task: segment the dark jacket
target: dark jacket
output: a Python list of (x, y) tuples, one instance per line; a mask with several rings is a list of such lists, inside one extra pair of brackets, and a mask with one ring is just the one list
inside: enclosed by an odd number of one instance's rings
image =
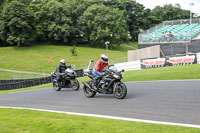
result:
[(58, 65), (55, 72), (56, 73), (61, 74), (59, 73), (64, 73), (67, 68), (71, 68), (71, 66), (63, 66), (60, 64), (58, 64)]

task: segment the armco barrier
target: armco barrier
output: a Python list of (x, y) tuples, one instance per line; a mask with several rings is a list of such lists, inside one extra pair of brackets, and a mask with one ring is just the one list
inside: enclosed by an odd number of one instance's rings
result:
[[(0, 80), (0, 91), (3, 90), (9, 90), (23, 88), (34, 86), (35, 86), (43, 84), (51, 83), (52, 81), (52, 77), (50, 76), (48, 77), (36, 78), (30, 79), (26, 79), (10, 80)], [(75, 70), (76, 74), (77, 72), (77, 77), (82, 77), (83, 75), (83, 69), (78, 69), (80, 70)]]

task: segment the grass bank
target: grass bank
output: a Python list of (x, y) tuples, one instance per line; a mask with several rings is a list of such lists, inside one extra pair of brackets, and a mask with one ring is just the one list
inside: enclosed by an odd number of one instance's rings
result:
[[(40, 72), (50, 73), (50, 72), (54, 71), (57, 66), (57, 65), (62, 58), (66, 60), (67, 65), (74, 64), (75, 64), (76, 68), (83, 68), (88, 66), (90, 60), (94, 60), (95, 62), (99, 59), (101, 54), (106, 53), (105, 49), (96, 48), (82, 47), (81, 46), (77, 47), (76, 46), (77, 56), (73, 56), (70, 50), (73, 46), (63, 46), (51, 45), (47, 45), (43, 44), (45, 45), (35, 45), (23, 47), (0, 47), (0, 54), (1, 52), (0, 61), (0, 68), (4, 69), (17, 70), (25, 71)], [(109, 59), (112, 64), (112, 60), (119, 59), (117, 58), (127, 57), (127, 52), (130, 48), (120, 45), (122, 46), (118, 46), (116, 50), (109, 50), (108, 55), (109, 55)], [(52, 66), (50, 68), (50, 63), (49, 59), (50, 57), (54, 57), (53, 58)]]
[(150, 124), (138, 122), (132, 122), (128, 121), (116, 120), (100, 118), (80, 116), (62, 114), (58, 113), (45, 112), (39, 111), (12, 109), (4, 109), (0, 108), (0, 132), (7, 133), (17, 133), (28, 132), (51, 133), (107, 133), (199, 133), (200, 129), (194, 128), (183, 127), (175, 126), (160, 125), (156, 124)]

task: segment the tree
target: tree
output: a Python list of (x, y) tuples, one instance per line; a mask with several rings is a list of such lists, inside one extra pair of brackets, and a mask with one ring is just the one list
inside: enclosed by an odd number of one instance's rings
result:
[(73, 24), (72, 19), (70, 15), (70, 7), (68, 3), (63, 3), (56, 0), (50, 0), (46, 5), (46, 18), (45, 22), (47, 22), (47, 27), (48, 35), (49, 39), (62, 42), (68, 42), (69, 37), (71, 32), (74, 30), (72, 26)]
[(146, 15), (144, 18), (143, 12), (144, 14), (144, 6), (140, 4), (135, 1), (131, 0), (99, 0), (93, 0), (94, 3), (98, 3), (99, 4), (101, 3), (105, 5), (113, 8), (117, 8), (123, 12), (124, 16), (125, 17), (127, 22), (128, 30), (133, 40), (136, 41), (138, 37), (139, 30), (141, 27), (141, 20), (144, 19), (145, 19)]
[(14, 0), (5, 4), (4, 3), (3, 9), (1, 13), (0, 26), (0, 36), (1, 40), (10, 44), (17, 44), (17, 46), (21, 46), (21, 45), (31, 41), (34, 40), (34, 28), (33, 26), (34, 18), (27, 4), (22, 2)]
[(160, 23), (164, 21), (170, 20), (183, 19), (188, 19), (190, 16), (190, 12), (187, 10), (185, 10), (181, 9), (179, 4), (177, 4), (174, 6), (171, 4), (167, 4), (162, 7), (158, 6), (156, 6), (152, 11), (152, 15), (158, 18), (159, 22)]
[(120, 41), (128, 39), (127, 38), (127, 29), (126, 20), (123, 15), (123, 12), (116, 8), (112, 8), (104, 5), (102, 4), (96, 5), (98, 4), (94, 4), (89, 7), (88, 8), (84, 13), (82, 17), (81, 17), (79, 21), (82, 26), (83, 37), (87, 38), (87, 39), (90, 44), (102, 47), (106, 41), (108, 41), (112, 43), (116, 43)]
[(69, 38), (69, 42), (73, 44), (76, 43), (83, 43), (84, 41), (82, 37), (81, 26), (79, 24), (79, 19), (83, 14), (86, 10), (91, 4), (88, 0), (64, 0), (64, 4), (65, 3), (70, 6), (68, 6), (68, 10), (70, 10), (70, 14), (69, 15), (71, 19), (72, 22), (70, 34), (68, 40)]
[(46, 5), (48, 1), (48, 0), (41, 1), (41, 3), (39, 0), (37, 1), (32, 2), (34, 3), (30, 3), (30, 9), (33, 13), (35, 20), (34, 26), (36, 31), (36, 41), (40, 41), (38, 42), (44, 41), (48, 41), (49, 37), (48, 39), (48, 26), (47, 9)]

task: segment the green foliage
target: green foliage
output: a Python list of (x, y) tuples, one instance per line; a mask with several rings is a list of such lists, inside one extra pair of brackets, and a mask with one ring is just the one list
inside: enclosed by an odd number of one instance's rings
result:
[(89, 43), (102, 47), (106, 44), (103, 44), (107, 41), (111, 42), (110, 44), (118, 42), (121, 40), (126, 40), (127, 38), (127, 27), (125, 17), (123, 16), (123, 12), (116, 8), (112, 8), (104, 5), (102, 4), (96, 5), (98, 4), (94, 4), (89, 7), (88, 8), (80, 19), (80, 23), (82, 24), (83, 37), (87, 38)]
[(64, 42), (68, 42), (68, 37), (71, 31), (73, 31), (73, 27), (69, 26), (72, 25), (72, 19), (71, 19), (69, 7), (70, 7), (68, 3), (63, 3), (56, 0), (51, 0), (46, 4), (47, 14), (47, 20), (44, 21), (48, 21), (48, 37), (51, 39), (58, 41)]
[(167, 20), (181, 19), (185, 19), (189, 18), (190, 14), (188, 10), (182, 10), (179, 4), (174, 5), (168, 4), (162, 7), (158, 6), (152, 10), (143, 8), (144, 6), (132, 0), (0, 0), (0, 41), (1, 45), (5, 43), (13, 45), (21, 45), (29, 43), (33, 41), (38, 42), (45, 41), (66, 43), (69, 44), (87, 44), (97, 47), (104, 47), (106, 41), (109, 41), (111, 48), (113, 43), (123, 42), (128, 40), (137, 41), (140, 30), (145, 30), (154, 26), (157, 24)]
[(177, 5), (177, 4), (174, 6), (170, 4), (167, 4), (162, 7), (158, 6), (153, 9), (152, 11), (152, 15), (158, 19), (158, 22), (160, 22), (168, 20), (183, 19), (188, 19), (190, 15), (190, 12), (188, 10), (184, 10), (180, 9), (180, 5)]
[(82, 38), (83, 32), (81, 31), (81, 27), (79, 21), (80, 18), (88, 7), (90, 6), (90, 2), (87, 0), (64, 0), (64, 3), (67, 3), (69, 5), (68, 9), (70, 12), (71, 20), (73, 24), (69, 26), (71, 26), (70, 36), (69, 34), (68, 38), (69, 42), (73, 44), (84, 43), (85, 41), (83, 37)]
[(0, 36), (1, 40), (2, 40), (12, 45), (13, 44), (17, 44), (19, 47), (22, 43), (23, 44), (27, 43), (35, 39), (34, 36), (34, 18), (27, 4), (27, 2), (23, 2), (12, 0), (14, 1), (8, 2), (6, 3), (0, 15), (1, 16), (0, 23)]

